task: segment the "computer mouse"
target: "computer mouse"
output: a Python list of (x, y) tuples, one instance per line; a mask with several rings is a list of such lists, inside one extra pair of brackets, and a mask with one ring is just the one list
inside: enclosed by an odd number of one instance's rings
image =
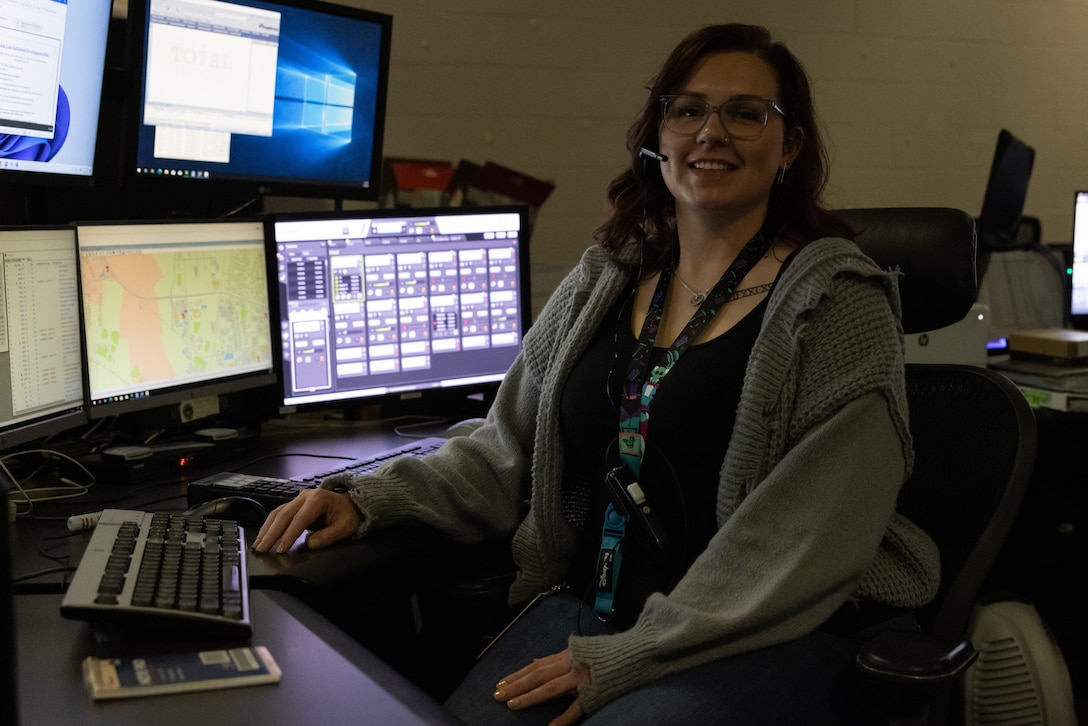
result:
[(484, 418), (469, 418), (457, 422), (448, 427), (445, 432), (445, 437), (461, 436), (465, 436), (469, 435), (486, 422)]
[(254, 533), (260, 528), (266, 519), (267, 513), (264, 507), (258, 502), (252, 498), (240, 496), (229, 496), (203, 502), (192, 506), (186, 513), (190, 515), (215, 519), (223, 519), (235, 521), (245, 529)]

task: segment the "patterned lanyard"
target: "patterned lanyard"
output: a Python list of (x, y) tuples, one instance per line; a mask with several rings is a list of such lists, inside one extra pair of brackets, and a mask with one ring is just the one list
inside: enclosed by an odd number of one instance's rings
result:
[[(682, 355), (736, 290), (743, 278), (765, 253), (769, 245), (762, 233), (758, 233), (740, 252), (666, 352), (662, 361), (651, 368), (650, 361), (663, 314), (665, 300), (673, 272), (672, 266), (662, 268), (635, 350), (632, 355), (620, 394), (618, 451), (621, 461), (638, 480), (640, 473), (648, 425), (650, 404), (662, 381)], [(601, 619), (610, 619), (622, 556), (622, 544), (626, 531), (627, 518), (610, 503), (606, 511), (597, 569), (595, 610)]]

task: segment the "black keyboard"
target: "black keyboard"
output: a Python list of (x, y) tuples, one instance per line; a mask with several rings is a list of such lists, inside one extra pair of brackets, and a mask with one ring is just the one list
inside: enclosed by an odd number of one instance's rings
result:
[(256, 500), (268, 510), (292, 500), (303, 490), (319, 486), (327, 478), (341, 473), (358, 474), (370, 473), (386, 462), (402, 456), (421, 457), (438, 449), (447, 439), (438, 437), (427, 437), (390, 449), (363, 459), (354, 460), (303, 478), (290, 479), (232, 472), (222, 472), (188, 483), (188, 501), (190, 506), (214, 499), (231, 496), (243, 496)]
[(251, 635), (245, 539), (243, 529), (235, 522), (177, 514), (108, 509), (101, 516), (61, 604), (62, 616), (116, 627), (124, 634), (176, 632), (185, 636), (240, 639)]

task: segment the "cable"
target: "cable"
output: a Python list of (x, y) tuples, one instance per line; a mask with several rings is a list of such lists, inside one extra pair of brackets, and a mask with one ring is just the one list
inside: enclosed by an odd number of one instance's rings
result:
[[(15, 491), (8, 501), (15, 502), (17, 509), (16, 517), (27, 516), (33, 509), (35, 503), (64, 500), (86, 495), (96, 482), (95, 476), (85, 467), (73, 458), (61, 452), (48, 449), (31, 449), (8, 454), (0, 458), (0, 468), (11, 481)], [(28, 488), (24, 487), (25, 481), (39, 473), (42, 467), (38, 467), (32, 475), (22, 482), (14, 476), (8, 467), (8, 463), (16, 459), (31, 454), (36, 454), (69, 462), (86, 474), (88, 481), (85, 485), (60, 475), (59, 480), (64, 486), (53, 486)], [(22, 513), (18, 512), (18, 505), (24, 505), (28, 508)]]
[(12, 578), (12, 583), (18, 583), (54, 574), (74, 572), (77, 566), (71, 565), (64, 565), (21, 575)]
[[(398, 436), (406, 438), (426, 438), (435, 435), (433, 428), (427, 430), (427, 427), (443, 426), (447, 426), (452, 423), (450, 419), (445, 417), (418, 417), (424, 420), (396, 426), (393, 427), (393, 432)], [(411, 433), (411, 429), (424, 429), (424, 433)]]
[(263, 194), (258, 193), (257, 195), (244, 202), (240, 205), (220, 216), (221, 219), (228, 219), (240, 214), (258, 203), (263, 201)]
[(356, 457), (324, 454), (317, 454), (305, 452), (283, 452), (285, 453), (272, 454), (252, 459), (248, 462), (238, 467), (231, 467), (235, 471), (242, 471), (248, 467), (263, 461), (274, 459), (290, 457), (300, 457), (313, 458), (334, 459), (348, 461), (354, 461)]

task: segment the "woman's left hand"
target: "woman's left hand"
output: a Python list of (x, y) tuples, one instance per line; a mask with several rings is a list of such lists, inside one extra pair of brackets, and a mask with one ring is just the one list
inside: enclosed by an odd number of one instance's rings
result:
[(565, 726), (575, 723), (585, 715), (578, 694), (579, 686), (590, 681), (589, 671), (572, 663), (569, 648), (558, 653), (541, 659), (534, 659), (532, 663), (503, 679), (497, 684), (494, 696), (497, 701), (506, 703), (509, 708), (518, 710), (565, 695), (575, 695), (574, 701), (566, 711), (551, 722), (550, 726)]

